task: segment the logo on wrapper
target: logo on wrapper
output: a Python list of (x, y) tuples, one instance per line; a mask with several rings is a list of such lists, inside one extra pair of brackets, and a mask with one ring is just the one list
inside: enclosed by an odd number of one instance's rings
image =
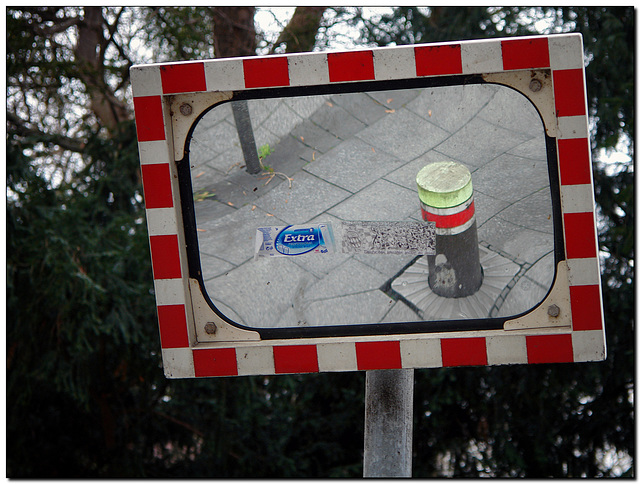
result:
[(256, 248), (254, 259), (260, 256), (294, 256), (309, 253), (313, 253), (326, 254), (334, 251), (334, 240), (330, 223), (319, 223), (321, 224), (297, 225), (291, 225), (283, 227), (261, 227), (257, 229)]
[(300, 228), (295, 228), (295, 226), (289, 226), (280, 232), (275, 239), (275, 250), (284, 255), (300, 255), (312, 251), (320, 245), (320, 231), (318, 227)]

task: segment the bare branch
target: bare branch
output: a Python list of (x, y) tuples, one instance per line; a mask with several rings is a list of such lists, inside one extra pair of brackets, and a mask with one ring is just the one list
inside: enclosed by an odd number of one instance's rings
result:
[(83, 141), (58, 134), (53, 134), (44, 132), (36, 128), (29, 127), (25, 121), (14, 113), (7, 111), (6, 116), (7, 122), (13, 126), (14, 133), (20, 136), (27, 137), (36, 137), (40, 139), (44, 142), (53, 144), (59, 146), (64, 149), (75, 152), (82, 153), (85, 147), (85, 143)]
[(121, 122), (129, 119), (130, 115), (125, 105), (115, 97), (104, 78), (104, 67), (102, 62), (105, 40), (103, 30), (104, 20), (101, 7), (85, 7), (85, 17), (78, 30), (78, 39), (74, 51), (78, 65), (79, 78), (84, 82), (91, 99), (91, 107), (97, 118), (109, 129), (113, 130)]
[(48, 26), (39, 26), (35, 29), (39, 34), (46, 37), (50, 37), (58, 33), (62, 32), (75, 25), (78, 25), (82, 20), (78, 17), (73, 17), (65, 20), (59, 23)]
[(272, 47), (270, 53), (273, 53), (275, 48), (284, 43), (286, 44), (286, 52), (290, 53), (311, 51), (315, 45), (316, 37), (320, 23), (327, 7), (296, 7), (293, 15), (290, 21), (282, 31), (279, 37)]
[[(109, 24), (105, 19), (104, 21), (108, 28), (109, 36), (104, 38), (103, 42), (101, 44), (101, 48), (100, 57), (101, 63), (104, 63), (104, 57), (106, 53), (108, 45), (113, 42), (115, 44), (114, 36), (117, 30), (120, 18), (125, 8), (126, 7), (122, 7), (118, 12), (112, 24)], [(123, 52), (119, 48), (119, 52), (126, 58)]]
[(183, 427), (193, 433), (201, 437), (205, 437), (205, 434), (191, 425), (172, 416), (156, 410), (152, 410), (153, 413), (159, 416), (179, 425)]

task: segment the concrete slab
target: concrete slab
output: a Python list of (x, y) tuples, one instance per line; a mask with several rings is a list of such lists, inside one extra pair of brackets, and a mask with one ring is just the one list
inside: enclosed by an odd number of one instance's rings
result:
[(240, 318), (239, 323), (255, 327), (276, 327), (279, 319), (279, 315), (291, 307), (292, 300), (303, 286), (312, 284), (315, 279), (312, 275), (305, 272), (290, 260), (286, 258), (261, 258), (256, 261), (252, 260), (231, 271), (210, 280), (206, 284), (207, 290), (211, 297), (223, 303), (232, 309)]
[(548, 234), (553, 236), (553, 228), (552, 207), (549, 190), (548, 188), (543, 188), (538, 191), (510, 205), (500, 212), (500, 217), (512, 223), (534, 230)]
[(387, 115), (368, 128), (358, 133), (357, 137), (365, 141), (377, 150), (382, 150), (405, 162), (408, 162), (430, 150), (448, 137), (448, 133), (440, 128), (426, 121), (407, 109), (401, 108)]
[[(382, 321), (395, 301), (377, 289), (361, 293), (312, 302), (301, 312), (302, 318), (298, 320), (297, 324), (302, 327), (309, 326), (335, 326), (373, 323)], [(293, 307), (283, 317), (283, 321), (292, 321)]]
[(381, 150), (377, 150), (367, 143), (359, 139), (349, 139), (318, 158), (312, 163), (304, 167), (304, 170), (337, 186), (354, 193), (369, 185), (401, 165), (400, 160)]
[(421, 94), (421, 90), (417, 89), (400, 89), (398, 90), (392, 90), (376, 91), (369, 93), (369, 96), (375, 100), (387, 110), (391, 109), (394, 110), (404, 107), (414, 102), (415, 99)]
[(291, 135), (298, 139), (312, 150), (317, 152), (320, 154), (325, 153), (340, 144), (342, 140), (308, 119), (291, 131)]
[(456, 133), (437, 146), (436, 150), (453, 160), (472, 167), (482, 167), (497, 157), (512, 149), (520, 144), (530, 140), (530, 137), (502, 128), (483, 119), (474, 118)]
[(478, 119), (483, 119), (504, 129), (516, 132), (531, 138), (543, 135), (543, 123), (534, 105), (522, 94), (512, 89), (504, 87), (500, 87), (492, 98), (490, 103), (487, 103), (477, 115)]
[[(247, 205), (223, 217), (201, 223), (197, 221), (198, 229), (203, 230), (197, 232), (200, 249), (206, 253), (215, 255), (221, 259), (237, 266), (253, 258), (254, 253), (255, 235), (257, 227), (275, 225), (286, 225), (285, 222), (259, 208), (252, 209), (252, 206)], [(211, 278), (207, 270), (203, 265), (203, 277), (206, 279)]]
[(529, 159), (517, 157), (509, 154), (503, 154), (471, 172), (474, 189), (503, 201), (515, 203), (549, 186), (548, 172), (545, 164), (533, 162)]
[(317, 125), (338, 138), (342, 140), (347, 140), (367, 126), (360, 121), (348, 111), (340, 106), (332, 102), (328, 99), (323, 105), (318, 108), (310, 119)]
[(478, 228), (478, 237), (480, 241), (484, 241), (511, 255), (514, 259), (518, 259), (532, 264), (545, 255), (549, 253), (553, 250), (553, 238), (548, 234), (524, 228), (503, 219), (499, 216), (495, 216), (481, 227)]
[(256, 200), (255, 205), (274, 215), (288, 224), (302, 224), (335, 206), (350, 196), (350, 193), (320, 178), (300, 170), (294, 177), (290, 188), (288, 183), (282, 183), (268, 193)]
[(372, 93), (350, 93), (346, 94), (340, 94), (331, 96), (331, 102), (350, 112), (354, 117), (367, 126), (374, 124), (378, 120), (386, 115), (386, 111), (390, 108), (385, 101), (381, 102), (376, 99)]
[[(383, 274), (353, 258), (351, 258), (309, 288), (307, 299), (312, 300), (318, 300), (332, 298), (379, 289), (388, 278)], [(356, 278), (352, 277), (355, 273), (359, 276)]]
[(330, 214), (342, 220), (396, 221), (407, 220), (419, 204), (413, 191), (407, 189), (384, 180), (378, 180), (339, 204), (330, 210)]
[(450, 133), (455, 133), (471, 120), (492, 98), (500, 87), (493, 85), (467, 85), (463, 86), (452, 86), (424, 89), (416, 99), (406, 107), (430, 122)]

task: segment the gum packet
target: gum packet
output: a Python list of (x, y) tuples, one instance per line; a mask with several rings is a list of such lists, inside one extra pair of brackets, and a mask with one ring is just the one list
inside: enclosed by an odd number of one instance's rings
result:
[(260, 227), (256, 229), (254, 260), (260, 257), (286, 257), (313, 253), (322, 254), (335, 253), (335, 241), (332, 227), (330, 222), (322, 223), (282, 226)]

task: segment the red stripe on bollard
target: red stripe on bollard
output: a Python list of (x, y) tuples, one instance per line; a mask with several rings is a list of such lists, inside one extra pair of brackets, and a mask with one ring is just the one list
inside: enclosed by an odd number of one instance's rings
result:
[(462, 226), (471, 220), (475, 214), (475, 208), (473, 200), (468, 207), (457, 213), (449, 215), (440, 215), (432, 213), (426, 210), (423, 203), (421, 207), (423, 220), (436, 223), (436, 228), (453, 228)]

